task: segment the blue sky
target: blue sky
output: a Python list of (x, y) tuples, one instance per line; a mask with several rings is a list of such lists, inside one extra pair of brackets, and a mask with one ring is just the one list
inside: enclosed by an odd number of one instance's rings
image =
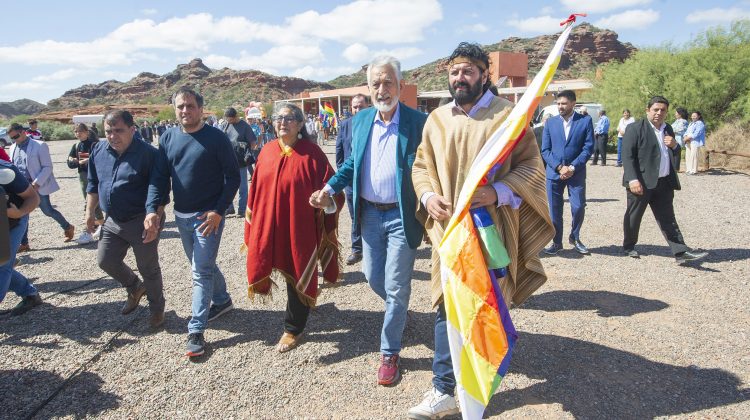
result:
[(379, 53), (390, 53), (401, 60), (406, 70), (448, 55), (461, 40), (490, 44), (511, 36), (528, 37), (559, 32), (558, 22), (574, 11), (589, 13), (584, 20), (600, 27), (617, 31), (621, 41), (630, 42), (638, 47), (657, 46), (667, 42), (682, 44), (709, 27), (729, 24), (733, 19), (750, 18), (750, 0), (679, 1), (675, 0), (627, 0), (459, 1), (417, 0), (297, 1), (275, 2), (138, 1), (118, 2), (88, 0), (69, 2), (44, 0), (28, 4), (16, 1), (3, 5), (3, 35), (0, 39), (0, 102), (28, 98), (43, 102), (61, 96), (66, 90), (88, 83), (97, 83), (111, 79), (126, 81), (143, 71), (164, 74), (198, 56), (211, 68), (257, 69), (278, 75), (288, 75), (323, 81), (355, 71)]

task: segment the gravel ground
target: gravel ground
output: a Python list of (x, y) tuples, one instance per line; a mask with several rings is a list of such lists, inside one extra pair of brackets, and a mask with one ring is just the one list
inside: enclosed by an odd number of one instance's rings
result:
[[(246, 299), (245, 258), (237, 252), (242, 240), (243, 219), (228, 218), (219, 258), (236, 310), (213, 322), (206, 334), (210, 349), (200, 361), (190, 362), (183, 355), (191, 292), (190, 273), (171, 214), (160, 247), (167, 303), (166, 327), (156, 332), (149, 331), (146, 307), (124, 317), (119, 312), (126, 293), (96, 266), (95, 247), (62, 243), (62, 229), (38, 210), (31, 215), (31, 253), (22, 254), (20, 269), (40, 290), (46, 304), (21, 317), (0, 320), (0, 345), (2, 349), (0, 418), (100, 417), (128, 418), (402, 418), (430, 386), (433, 313), (429, 304), (429, 249), (419, 249), (402, 359), (403, 380), (392, 388), (375, 384), (383, 304), (369, 288), (358, 266), (350, 267), (339, 285), (326, 287), (309, 321), (303, 345), (281, 356), (273, 348), (281, 333), (285, 295), (278, 292), (269, 304)], [(684, 189), (674, 198), (677, 217), (688, 244), (711, 252), (701, 265), (676, 266), (652, 216), (646, 214), (641, 231), (640, 260), (618, 256), (625, 202), (620, 167), (591, 167), (588, 171), (588, 213), (581, 237), (593, 253), (583, 258), (569, 249), (544, 260), (550, 279), (525, 305), (510, 311), (521, 336), (507, 377), (486, 411), (488, 417), (635, 418), (674, 416), (700, 418), (750, 418), (750, 323), (748, 287), (750, 272), (750, 175), (719, 170), (691, 178), (680, 174)], [(51, 199), (70, 221), (81, 228), (83, 204), (75, 172), (63, 164), (71, 141), (50, 143), (60, 190)], [(348, 244), (349, 216), (345, 211), (341, 216), (340, 237)], [(17, 304), (17, 298), (10, 294), (0, 309)], [(333, 161), (333, 146), (324, 149)]]

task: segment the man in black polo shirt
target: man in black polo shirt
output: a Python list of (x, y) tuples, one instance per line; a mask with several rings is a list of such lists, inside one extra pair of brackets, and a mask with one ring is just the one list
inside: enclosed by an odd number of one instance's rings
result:
[[(168, 191), (159, 188), (156, 179), (155, 164), (158, 151), (141, 140), (134, 139), (135, 127), (132, 115), (128, 111), (114, 110), (105, 115), (104, 128), (108, 142), (95, 143), (89, 159), (86, 216), (87, 227), (92, 233), (95, 228), (94, 210), (99, 205), (107, 215), (98, 245), (97, 261), (100, 268), (124, 286), (128, 293), (126, 302), (122, 309), (122, 314), (129, 314), (136, 309), (142, 296), (146, 293), (149, 303), (151, 327), (156, 328), (163, 324), (165, 300), (163, 295), (162, 276), (158, 255), (159, 226), (163, 223), (163, 208), (168, 200)], [(127, 249), (132, 247), (138, 269), (143, 281), (123, 262)], [(154, 213), (160, 216), (158, 221), (144, 230), (144, 220), (147, 213)]]

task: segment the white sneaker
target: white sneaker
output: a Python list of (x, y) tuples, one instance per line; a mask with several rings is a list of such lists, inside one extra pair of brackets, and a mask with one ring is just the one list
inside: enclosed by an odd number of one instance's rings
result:
[(101, 229), (101, 225), (99, 225), (95, 231), (92, 236), (92, 238), (94, 241), (98, 241), (100, 238)]
[(449, 415), (454, 415), (460, 413), (456, 399), (450, 395), (442, 393), (433, 387), (431, 390), (425, 393), (423, 401), (418, 405), (408, 410), (408, 419), (425, 420), (439, 419)]
[(89, 232), (84, 230), (81, 234), (78, 239), (74, 241), (81, 245), (90, 243), (94, 241), (93, 237), (92, 236)]

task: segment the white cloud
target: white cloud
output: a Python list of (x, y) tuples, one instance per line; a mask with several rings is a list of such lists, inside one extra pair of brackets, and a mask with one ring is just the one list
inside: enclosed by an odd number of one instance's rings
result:
[(613, 10), (650, 4), (653, 0), (609, 0), (605, 1), (601, 0), (561, 0), (561, 4), (565, 7), (565, 10), (569, 10), (573, 13), (603, 13)]
[(60, 70), (48, 75), (38, 76), (32, 78), (32, 81), (40, 82), (49, 81), (60, 81), (69, 79), (78, 74), (83, 73), (77, 69), (71, 68), (66, 69)]
[(41, 82), (37, 81), (28, 81), (26, 82), (10, 82), (0, 85), (0, 91), (5, 91), (9, 92), (18, 91), (22, 92), (45, 90), (52, 89), (53, 87)]
[(342, 52), (342, 56), (348, 61), (352, 63), (361, 63), (366, 61), (371, 58), (369, 48), (361, 43), (355, 43), (350, 45)]
[(523, 19), (514, 18), (506, 22), (507, 24), (516, 28), (522, 32), (531, 33), (553, 33), (559, 31), (561, 19), (559, 18), (554, 18), (548, 15), (534, 17)]
[(551, 15), (555, 10), (553, 7), (549, 6), (544, 6), (540, 11), (541, 14), (544, 15)]
[[(35, 50), (35, 63), (94, 68), (129, 65), (139, 61), (139, 54), (149, 54), (145, 58), (153, 59), (159, 56), (152, 50), (187, 52), (198, 56), (210, 51), (216, 43), (231, 43), (238, 44), (262, 41), (284, 48), (276, 53), (294, 52), (299, 54), (299, 47), (310, 46), (314, 53), (320, 52), (318, 45), (323, 41), (339, 41), (355, 34), (362, 43), (404, 44), (424, 40), (424, 33), (433, 23), (442, 19), (442, 8), (437, 0), (414, 0), (407, 2), (396, 0), (358, 0), (322, 14), (311, 10), (287, 18), (283, 25), (271, 25), (252, 21), (244, 17), (229, 17), (217, 18), (208, 13), (198, 13), (159, 22), (149, 19), (137, 19), (122, 25), (103, 37), (84, 42), (61, 42), (50, 40), (33, 41), (17, 46), (0, 46), (0, 63), (28, 63), (26, 51)], [(309, 64), (309, 56), (303, 52), (303, 56), (308, 56), (306, 63), (294, 57), (273, 57), (275, 61), (285, 61), (290, 63), (290, 67), (299, 67)], [(96, 53), (97, 60), (82, 60), (80, 55)], [(246, 56), (235, 59), (245, 63), (251, 61)], [(223, 61), (215, 56), (213, 61)]]
[(215, 68), (229, 67), (236, 69), (254, 69), (277, 74), (279, 68), (295, 68), (307, 65), (316, 64), (324, 60), (324, 55), (321, 49), (317, 47), (286, 45), (271, 48), (263, 54), (257, 55), (253, 55), (249, 54), (245, 51), (241, 51), (239, 57), (233, 57), (211, 54), (203, 59), (204, 63), (210, 67)]
[[(420, 41), (424, 39), (423, 32), (432, 24), (442, 19), (442, 8), (438, 0), (412, 0), (408, 2), (400, 0), (360, 0), (334, 8), (331, 12), (323, 14), (311, 10), (291, 17), (286, 20), (289, 30), (327, 40), (339, 40), (343, 37), (356, 37), (358, 41), (365, 43), (375, 42), (396, 44)], [(324, 28), (335, 28), (335, 30), (329, 30)]]
[(594, 23), (597, 27), (615, 30), (632, 29), (643, 29), (658, 21), (660, 17), (660, 12), (650, 9), (644, 10), (631, 10), (617, 14), (610, 15), (610, 16), (600, 19)]
[(147, 9), (143, 9), (142, 8), (141, 13), (148, 16), (154, 15), (158, 13), (158, 9), (148, 8)]
[(327, 81), (343, 74), (349, 74), (357, 71), (357, 68), (345, 66), (337, 67), (316, 67), (308, 65), (294, 70), (291, 74), (292, 76), (307, 79), (323, 81)]
[(482, 33), (486, 32), (490, 29), (487, 26), (481, 23), (477, 23), (471, 26), (470, 25), (469, 30), (473, 32)]
[(377, 56), (388, 55), (392, 56), (401, 61), (421, 55), (424, 52), (420, 49), (415, 47), (401, 47), (399, 48), (389, 49), (385, 49), (379, 50), (374, 52), (370, 58), (374, 58)]
[(704, 10), (697, 10), (692, 12), (686, 16), (685, 21), (688, 23), (700, 23), (704, 22), (711, 23), (718, 23), (729, 22), (741, 19), (750, 19), (750, 11), (735, 7), (727, 9), (721, 8), (715, 8)]
[(365, 64), (377, 56), (386, 55), (392, 56), (401, 61), (418, 56), (424, 53), (422, 49), (415, 47), (400, 47), (389, 49), (382, 49), (374, 51), (371, 50), (366, 46), (360, 43), (355, 43), (346, 48), (342, 54), (342, 56), (352, 63)]

